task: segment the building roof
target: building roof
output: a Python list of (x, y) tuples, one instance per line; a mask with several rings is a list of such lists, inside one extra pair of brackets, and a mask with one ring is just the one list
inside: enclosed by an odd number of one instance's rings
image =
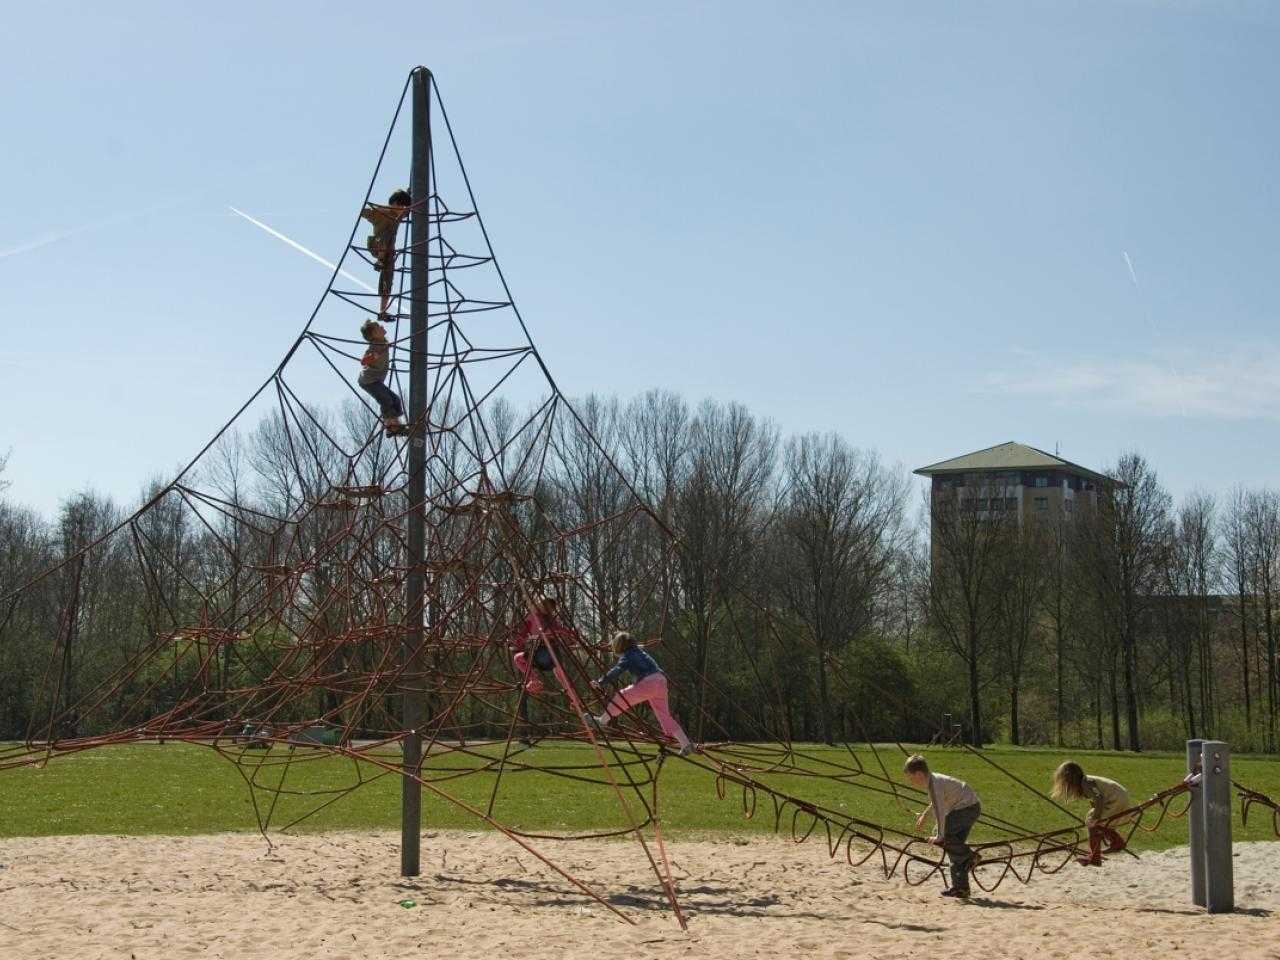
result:
[(916, 469), (913, 473), (923, 476), (972, 472), (1011, 470), (1038, 470), (1053, 469), (1062, 470), (1096, 480), (1107, 480), (1104, 475), (1034, 447), (1011, 441)]

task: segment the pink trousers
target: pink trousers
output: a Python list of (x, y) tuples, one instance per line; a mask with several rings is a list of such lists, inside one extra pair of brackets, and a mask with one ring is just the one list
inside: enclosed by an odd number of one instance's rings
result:
[(606, 715), (612, 718), (641, 703), (647, 702), (652, 710), (665, 736), (676, 740), (682, 747), (690, 742), (680, 725), (671, 714), (668, 704), (668, 688), (666, 675), (659, 672), (647, 676), (617, 692), (605, 708)]
[(533, 695), (540, 694), (544, 689), (544, 685), (537, 673), (533, 669), (528, 657), (524, 652), (518, 652), (513, 655), (514, 664), (523, 681), (524, 688), (528, 693)]

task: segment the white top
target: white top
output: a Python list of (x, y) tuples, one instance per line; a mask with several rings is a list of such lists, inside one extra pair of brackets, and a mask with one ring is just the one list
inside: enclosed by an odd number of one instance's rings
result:
[(946, 817), (952, 810), (962, 809), (976, 804), (980, 801), (972, 788), (964, 781), (946, 775), (930, 772), (928, 783), (928, 789), (931, 800), (931, 806), (929, 811), (937, 822), (939, 835), (944, 834)]

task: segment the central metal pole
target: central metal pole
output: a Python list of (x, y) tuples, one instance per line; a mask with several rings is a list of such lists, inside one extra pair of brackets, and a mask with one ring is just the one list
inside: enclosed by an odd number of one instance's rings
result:
[(425, 444), (428, 391), (428, 266), (431, 186), (430, 71), (420, 66), (412, 74), (412, 160), (410, 190), (413, 206), (410, 218), (409, 275), (410, 281), (409, 434), (407, 460), (408, 482), (407, 548), (408, 562), (405, 591), (405, 629), (402, 644), (403, 723), (408, 732), (403, 742), (401, 875), (416, 876), (420, 873), (421, 789), (422, 738), (418, 728), (424, 720), (425, 705), (423, 657), (425, 602)]
[[(1207, 904), (1205, 885), (1206, 881), (1203, 804), (1203, 784), (1192, 786), (1190, 790), (1190, 801), (1187, 817), (1189, 837), (1190, 870), (1192, 901), (1195, 905), (1203, 907)], [(1188, 775), (1201, 773), (1203, 739), (1186, 740), (1187, 770)]]
[(1230, 769), (1230, 752), (1227, 743), (1219, 741), (1205, 741), (1202, 745), (1202, 800), (1205, 882), (1205, 906), (1209, 913), (1231, 913), (1234, 909), (1233, 861), (1231, 816), (1232, 804)]

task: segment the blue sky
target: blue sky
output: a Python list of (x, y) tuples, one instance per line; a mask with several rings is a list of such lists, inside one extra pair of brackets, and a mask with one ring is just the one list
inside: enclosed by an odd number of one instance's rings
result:
[(145, 479), (183, 463), (270, 372), (305, 320), (327, 280), (324, 269), (228, 212), (235, 204), (331, 259), (340, 253), (407, 70), (419, 61), (434, 68), (502, 266), (541, 351), (565, 392), (636, 392), (654, 386), (745, 403), (792, 431), (831, 429), (910, 468), (1014, 438), (1098, 467), (1134, 446), (1148, 455), (1173, 492), (1280, 483), (1280, 338), (1277, 334), (1280, 132), (1273, 99), (1280, 86), (1280, 13), (1264, 2), (968, 3), (523, 3), (25, 4), (6, 11), (0, 99), (6, 134), (0, 149), (0, 405), (0, 451), (12, 447), (9, 496), (46, 510), (86, 485), (132, 499)]

